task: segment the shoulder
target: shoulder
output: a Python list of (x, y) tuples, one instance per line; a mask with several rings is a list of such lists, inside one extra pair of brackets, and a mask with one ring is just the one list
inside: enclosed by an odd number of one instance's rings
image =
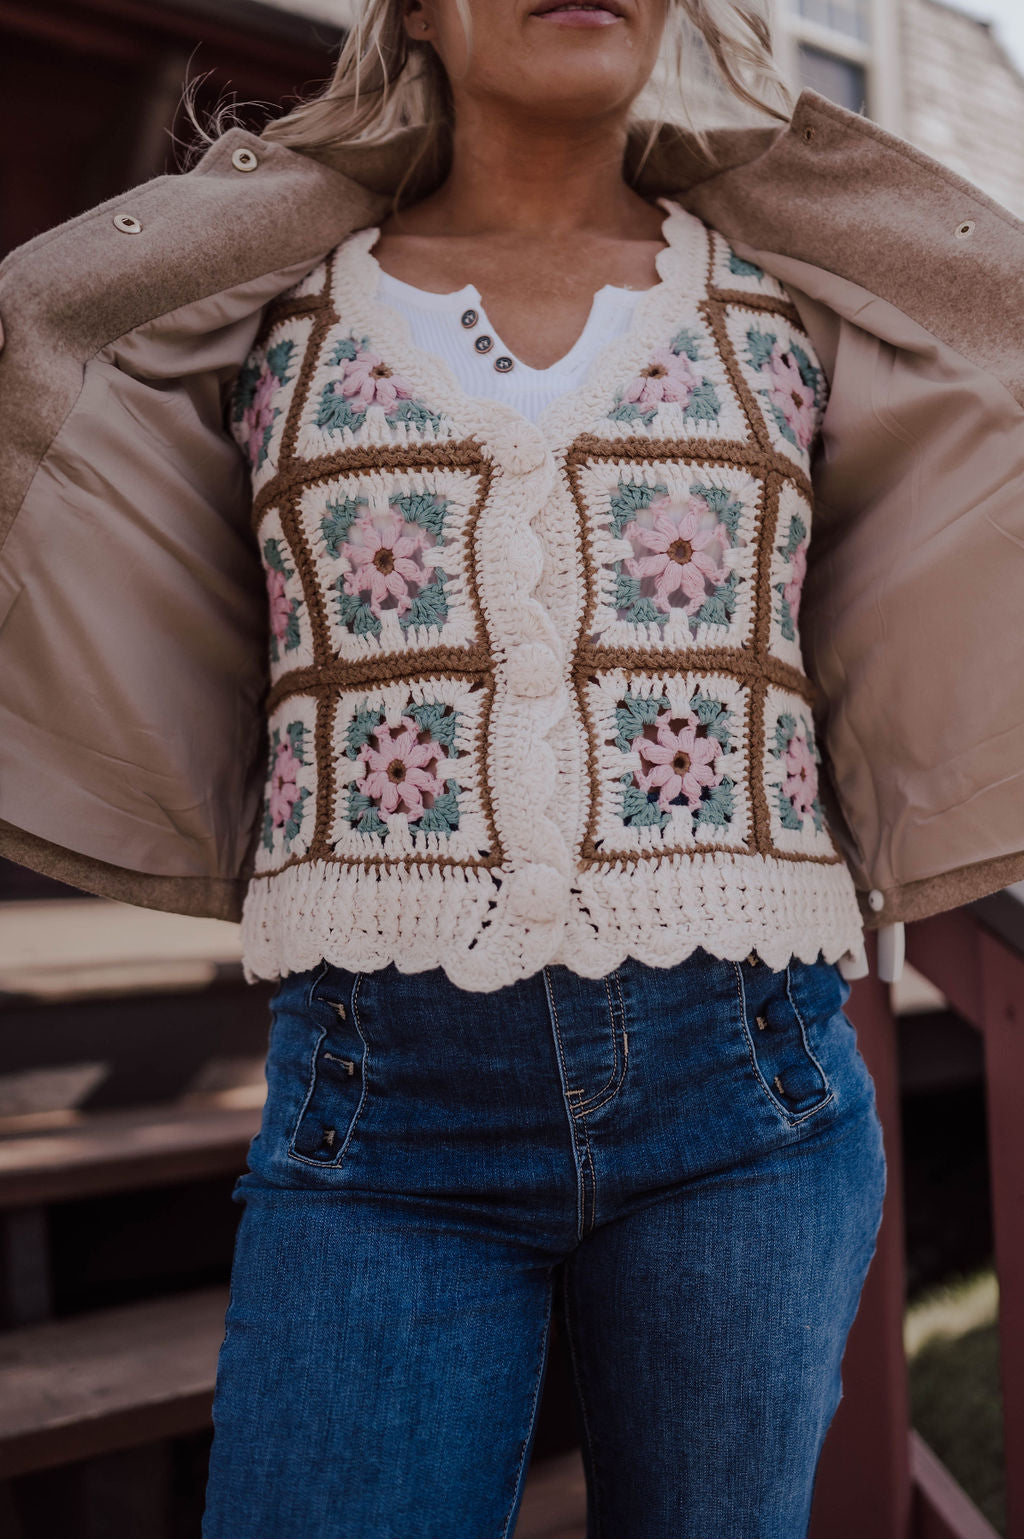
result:
[(0, 308), (9, 338), (16, 327), (46, 324), (59, 331), (61, 347), (84, 361), (102, 346), (152, 318), (265, 273), (315, 259), (379, 209), (382, 199), (321, 162), (234, 127), (214, 141), (188, 172), (157, 176), (37, 236), (10, 252), (0, 264)]

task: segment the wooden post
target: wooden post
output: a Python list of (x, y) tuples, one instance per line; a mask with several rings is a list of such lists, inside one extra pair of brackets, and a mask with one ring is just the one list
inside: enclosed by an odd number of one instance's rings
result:
[(999, 939), (983, 929), (979, 931), (990, 1175), (997, 1274), (999, 1281), (999, 1334), (1004, 1428), (1007, 1519), (1007, 1539), (1024, 1539), (1024, 959)]
[(843, 1397), (828, 1434), (819, 1462), (809, 1535), (813, 1539), (907, 1539), (910, 1530), (911, 1490), (908, 1443), (909, 1399), (903, 1337), (905, 1298), (905, 1243), (897, 1039), (888, 986), (876, 976), (877, 936), (868, 932), (868, 953), (873, 972), (854, 983), (846, 1011), (857, 1030), (859, 1047), (874, 1080), (879, 1114), (883, 1125), (887, 1167), (887, 1191), (878, 1243), (847, 1345), (843, 1366)]

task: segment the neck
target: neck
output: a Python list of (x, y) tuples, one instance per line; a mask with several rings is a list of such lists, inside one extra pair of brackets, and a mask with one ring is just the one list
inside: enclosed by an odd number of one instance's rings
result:
[(534, 114), (506, 113), (491, 99), (485, 105), (472, 99), (458, 103), (450, 169), (444, 182), (429, 199), (431, 223), (451, 235), (510, 233), (532, 236), (589, 232), (619, 235), (635, 235), (638, 214), (651, 207), (623, 181), (622, 167), (628, 131), (624, 117), (551, 122)]

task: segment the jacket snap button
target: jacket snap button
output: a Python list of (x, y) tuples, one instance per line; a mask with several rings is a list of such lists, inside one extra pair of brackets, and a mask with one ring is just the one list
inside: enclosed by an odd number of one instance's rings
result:
[(231, 162), (235, 169), (245, 172), (255, 170), (259, 163), (258, 158), (250, 148), (238, 147), (232, 152)]
[(516, 694), (531, 697), (537, 697), (551, 694), (557, 687), (561, 678), (561, 670), (558, 658), (550, 648), (540, 643), (524, 643), (510, 649), (507, 662), (507, 678), (510, 689)]
[(883, 909), (885, 902), (884, 894), (882, 890), (875, 888), (869, 891), (867, 901), (871, 910), (875, 912), (879, 912)]
[(493, 347), (493, 338), (487, 334), (482, 334), (475, 339), (474, 346), (479, 353), (486, 353)]
[(567, 892), (567, 883), (557, 869), (543, 862), (525, 864), (512, 878), (509, 903), (512, 918), (539, 923), (553, 922), (563, 915)]
[(113, 224), (120, 232), (132, 234), (140, 233), (143, 227), (140, 221), (136, 217), (126, 213), (120, 213), (113, 216)]
[(478, 312), (474, 309), (470, 308), (463, 312), (460, 318), (462, 326), (470, 329), (477, 324), (478, 318)]
[(972, 220), (964, 220), (957, 225), (954, 232), (957, 237), (962, 239), (971, 236), (975, 228), (975, 222)]

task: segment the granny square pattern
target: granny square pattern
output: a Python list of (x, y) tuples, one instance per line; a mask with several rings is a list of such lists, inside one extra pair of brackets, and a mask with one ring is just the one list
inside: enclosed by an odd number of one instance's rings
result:
[(491, 991), (554, 962), (599, 978), (630, 957), (664, 967), (701, 948), (737, 961), (754, 950), (770, 966), (838, 957), (861, 944), (863, 924), (853, 882), (828, 822), (828, 760), (800, 647), (800, 601), (811, 555), (814, 467), (829, 384), (787, 289), (677, 202), (663, 197), (665, 246), (656, 259), (658, 282), (637, 300), (630, 328), (599, 351), (584, 382), (531, 422), (503, 402), (467, 396), (443, 360), (414, 346), (404, 317), (380, 299), (375, 226), (355, 231), (269, 306), (227, 402), (226, 422), (251, 477), (253, 530), (267, 579), (268, 611), (265, 787), (242, 918), (243, 962), (249, 981), (312, 967), (323, 958), (352, 970), (442, 968), (461, 988)]

